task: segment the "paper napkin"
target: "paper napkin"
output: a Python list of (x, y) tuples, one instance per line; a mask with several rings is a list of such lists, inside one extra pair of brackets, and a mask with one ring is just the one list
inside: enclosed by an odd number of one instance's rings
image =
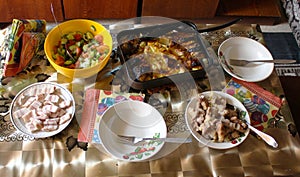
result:
[(274, 118), (281, 106), (281, 99), (272, 93), (264, 89), (255, 83), (242, 81), (235, 78), (232, 78), (227, 85), (223, 91), (233, 96), (243, 103), (248, 111), (251, 120), (251, 124), (258, 129), (263, 131), (266, 128), (270, 127), (273, 118)]
[(135, 93), (115, 93), (111, 91), (102, 90), (96, 89), (88, 89), (86, 92), (85, 97), (83, 111), (80, 124), (80, 130), (78, 136), (78, 141), (83, 142), (89, 142), (96, 143), (100, 144), (101, 142), (98, 134), (98, 130), (101, 118), (106, 109), (107, 109), (114, 104), (128, 99), (135, 100), (143, 101), (144, 100), (144, 96), (143, 94)]

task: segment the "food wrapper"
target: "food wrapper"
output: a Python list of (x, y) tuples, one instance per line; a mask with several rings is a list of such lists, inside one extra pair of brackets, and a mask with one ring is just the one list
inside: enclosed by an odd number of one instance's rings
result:
[[(3, 76), (7, 77), (16, 75), (19, 72), (23, 70), (32, 58), (34, 53), (40, 45), (37, 44), (42, 44), (45, 37), (46, 31), (46, 20), (22, 20), (14, 19), (12, 23), (11, 31), (9, 36), (8, 43), (8, 52), (5, 60)], [(43, 34), (38, 36), (37, 33)], [(22, 50), (26, 50), (24, 51), (22, 56), (22, 54)]]
[(45, 39), (45, 35), (43, 33), (39, 33), (25, 32), (22, 37), (22, 47), (21, 51), (20, 60), (18, 68), (17, 73), (21, 72), (22, 70), (26, 68), (26, 67), (39, 49), (40, 47), (41, 46), (42, 46)]
[(78, 135), (78, 141), (81, 142), (88, 142), (101, 144), (101, 141), (98, 134), (98, 130), (101, 118), (106, 109), (107, 109), (114, 104), (128, 99), (142, 101), (144, 100), (144, 96), (143, 94), (135, 93), (119, 93), (117, 94), (110, 91), (95, 89), (88, 89), (86, 92), (84, 102), (83, 112), (81, 118), (80, 125), (80, 129)]
[(281, 106), (281, 99), (275, 95), (268, 91), (264, 89), (255, 83), (247, 82), (232, 78), (227, 85), (223, 91), (233, 96), (243, 103), (248, 111), (252, 125), (263, 132), (265, 128), (271, 127), (271, 125), (275, 116), (279, 110)]

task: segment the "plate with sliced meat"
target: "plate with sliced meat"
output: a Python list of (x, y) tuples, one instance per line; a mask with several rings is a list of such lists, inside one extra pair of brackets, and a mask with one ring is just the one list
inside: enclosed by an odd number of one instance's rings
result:
[(73, 97), (69, 90), (58, 84), (45, 82), (42, 82), (29, 85), (20, 91), (13, 100), (10, 109), (10, 114), (11, 120), (16, 129), (28, 135), (32, 136), (36, 138), (44, 138), (52, 136), (57, 134), (63, 130), (68, 126), (72, 119), (74, 115), (75, 111), (75, 102)]
[(235, 147), (241, 144), (246, 139), (249, 134), (250, 130), (248, 127), (247, 123), (250, 124), (250, 118), (246, 108), (244, 106), (239, 100), (229, 94), (218, 91), (206, 91), (208, 92), (203, 92), (198, 96), (191, 99), (186, 108), (185, 115), (185, 119), (188, 127), (191, 133), (198, 141), (204, 145), (214, 149), (227, 149)]

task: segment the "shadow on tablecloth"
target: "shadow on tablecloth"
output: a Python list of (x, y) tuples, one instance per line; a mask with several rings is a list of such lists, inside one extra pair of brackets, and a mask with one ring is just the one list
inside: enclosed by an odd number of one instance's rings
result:
[(282, 85), (283, 89), (285, 93), (285, 96), (289, 105), (294, 121), (297, 128), (297, 131), (300, 132), (300, 96), (299, 92), (300, 88), (300, 77), (288, 76), (280, 76), (280, 81)]

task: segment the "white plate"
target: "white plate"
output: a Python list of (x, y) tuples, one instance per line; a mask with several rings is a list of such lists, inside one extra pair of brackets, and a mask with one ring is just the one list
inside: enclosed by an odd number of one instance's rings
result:
[(132, 145), (120, 143), (117, 139), (116, 135), (126, 135), (142, 137), (155, 137), (165, 138), (167, 135), (167, 130), (165, 122), (163, 118), (159, 112), (155, 108), (148, 104), (140, 101), (127, 100), (116, 104), (107, 109), (104, 113), (100, 121), (99, 128), (99, 136), (103, 146), (105, 150), (115, 158), (119, 160), (135, 162), (133, 161), (140, 161), (148, 159), (158, 153), (163, 146), (164, 142), (153, 141), (149, 141), (142, 144)]
[[(249, 127), (247, 130), (244, 134), (244, 136), (242, 136), (230, 142), (214, 142), (205, 138), (192, 128), (193, 122), (191, 116), (187, 110), (191, 107), (195, 107), (197, 102), (197, 98), (193, 98), (189, 103), (186, 110), (185, 115), (186, 121), (189, 129), (194, 137), (201, 143), (211, 148), (218, 149), (227, 149), (232, 148), (239, 145), (240, 144), (246, 139), (249, 133)], [(217, 91), (213, 91), (214, 94), (217, 94), (224, 98), (226, 98), (227, 103), (233, 105), (241, 110), (245, 111), (247, 113), (245, 117), (245, 119), (249, 124), (250, 122), (250, 118), (246, 109), (240, 101), (239, 101), (234, 97), (228, 94), (221, 92)], [(202, 95), (207, 96), (211, 94), (210, 90), (209, 92), (205, 92), (201, 93)]]
[[(45, 82), (41, 82), (39, 83), (31, 84), (20, 91), (15, 97), (12, 102), (10, 109), (10, 117), (12, 122), (16, 129), (17, 129), (23, 133), (36, 138), (44, 138), (52, 136), (58, 134), (68, 126), (74, 116), (75, 112), (75, 102), (73, 97), (69, 90), (58, 84)], [(72, 118), (68, 120), (68, 121), (61, 125), (59, 125), (58, 129), (53, 131), (42, 131), (32, 132), (27, 129), (25, 125), (25, 122), (20, 118), (15, 118), (12, 113), (21, 108), (16, 105), (17, 100), (21, 97), (22, 94), (30, 93), (33, 89), (44, 87), (48, 87), (49, 86), (55, 86), (58, 91), (60, 92), (59, 96), (65, 100), (70, 100), (72, 105), (69, 109), (65, 109), (72, 115)]]
[(261, 63), (249, 64), (246, 66), (240, 67), (242, 66), (234, 66), (229, 64), (228, 60), (229, 58), (238, 59), (257, 60), (262, 59), (269, 60), (273, 60), (272, 56), (268, 49), (260, 43), (252, 39), (244, 37), (231, 37), (223, 42), (220, 46), (218, 50), (218, 54), (219, 60), (222, 66), (227, 73), (236, 78), (242, 80), (250, 82), (256, 82), (261, 81), (269, 77), (272, 72), (274, 67), (274, 63)]

